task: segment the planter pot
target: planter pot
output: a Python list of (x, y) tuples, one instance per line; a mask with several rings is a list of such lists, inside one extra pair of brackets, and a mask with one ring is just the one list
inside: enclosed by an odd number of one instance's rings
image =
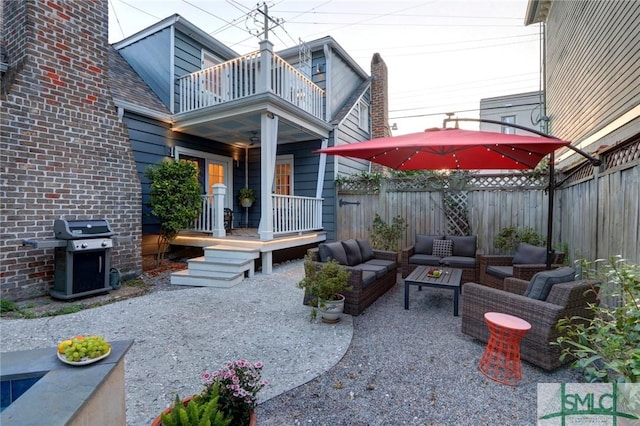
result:
[(324, 308), (320, 308), (320, 302), (318, 309), (320, 312), (322, 321), (326, 323), (335, 323), (339, 322), (340, 316), (344, 310), (345, 297), (340, 294), (341, 300), (328, 300), (324, 301)]
[(241, 202), (242, 207), (248, 208), (252, 206), (253, 203), (254, 202), (249, 199), (242, 199)]
[[(250, 412), (249, 426), (257, 426), (257, 416), (254, 410)], [(159, 414), (152, 422), (150, 426), (162, 426), (161, 417)], [(185, 406), (192, 400), (194, 396), (183, 398), (182, 402)], [(171, 412), (172, 407), (168, 407), (161, 413), (168, 414)]]

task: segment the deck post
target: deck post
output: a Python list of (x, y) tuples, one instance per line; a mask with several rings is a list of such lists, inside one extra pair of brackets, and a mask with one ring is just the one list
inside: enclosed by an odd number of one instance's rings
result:
[(213, 237), (222, 237), (226, 236), (226, 231), (224, 227), (224, 203), (226, 191), (226, 186), (223, 184), (213, 184), (213, 197), (214, 199), (213, 204), (214, 212)]

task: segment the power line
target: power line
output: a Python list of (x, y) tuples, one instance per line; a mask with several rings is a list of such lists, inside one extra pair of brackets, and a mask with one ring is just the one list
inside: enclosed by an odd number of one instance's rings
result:
[[(427, 113), (423, 114), (411, 115), (390, 117), (389, 120), (397, 119), (416, 118), (432, 116), (441, 115), (445, 115), (449, 113), (453, 113), (457, 114), (463, 112), (478, 112), (482, 110), (486, 111), (506, 108), (502, 106), (500, 107), (478, 108), (472, 109), (458, 110), (452, 111), (454, 110), (447, 110), (444, 112)], [(540, 103), (528, 103), (524, 104), (513, 105), (510, 107), (514, 107), (533, 106), (540, 105)]]

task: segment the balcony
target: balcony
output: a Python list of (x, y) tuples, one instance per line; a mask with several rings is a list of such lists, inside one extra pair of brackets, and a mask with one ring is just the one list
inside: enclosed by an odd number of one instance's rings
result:
[(179, 80), (180, 112), (183, 113), (243, 99), (263, 93), (270, 93), (319, 119), (323, 119), (323, 103), (324, 91), (284, 60), (271, 52), (257, 51), (246, 55), (206, 69), (183, 76)]

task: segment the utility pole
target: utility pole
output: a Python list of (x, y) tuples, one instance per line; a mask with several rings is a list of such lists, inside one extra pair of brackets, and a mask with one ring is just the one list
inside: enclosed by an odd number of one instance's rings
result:
[[(259, 5), (255, 12), (257, 14), (261, 14), (263, 19), (262, 20), (262, 25), (263, 31), (255, 34), (259, 39), (262, 35), (264, 40), (269, 40), (269, 30), (277, 27), (281, 25), (284, 21), (278, 18), (274, 18), (269, 15), (268, 5), (264, 1), (262, 4), (262, 10)], [(254, 15), (254, 22), (258, 25), (260, 21), (257, 19), (257, 15)]]

